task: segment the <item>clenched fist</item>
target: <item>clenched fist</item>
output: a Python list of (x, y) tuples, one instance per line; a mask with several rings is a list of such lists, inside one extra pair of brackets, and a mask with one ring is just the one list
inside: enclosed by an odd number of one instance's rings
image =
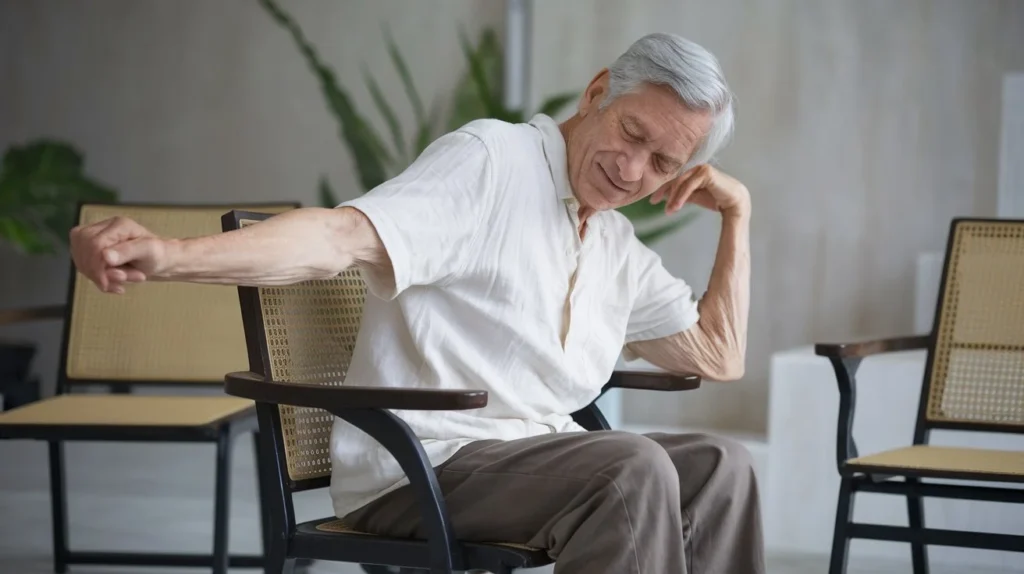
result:
[(135, 221), (122, 217), (115, 217), (91, 225), (74, 227), (70, 233), (70, 250), (76, 268), (103, 292), (121, 294), (125, 292), (124, 284), (141, 282), (159, 275), (167, 266), (169, 240), (160, 238)]

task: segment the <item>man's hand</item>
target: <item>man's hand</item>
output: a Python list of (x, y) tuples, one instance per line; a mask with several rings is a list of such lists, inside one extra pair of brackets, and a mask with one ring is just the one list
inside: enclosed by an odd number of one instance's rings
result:
[(168, 241), (160, 238), (133, 220), (122, 217), (115, 217), (91, 225), (74, 227), (70, 233), (70, 250), (76, 268), (102, 291), (109, 293), (124, 294), (126, 283), (141, 282), (157, 275), (167, 267)]
[(718, 211), (725, 215), (735, 215), (748, 216), (750, 211), (750, 195), (745, 186), (739, 181), (707, 164), (702, 164), (691, 169), (663, 185), (650, 197), (651, 204), (666, 201), (666, 213), (676, 213), (687, 201), (713, 211)]

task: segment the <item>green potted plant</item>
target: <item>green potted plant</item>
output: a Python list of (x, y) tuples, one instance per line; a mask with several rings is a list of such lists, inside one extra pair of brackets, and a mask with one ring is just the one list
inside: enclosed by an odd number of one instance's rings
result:
[[(75, 223), (78, 204), (85, 202), (114, 202), (118, 196), (112, 189), (92, 179), (85, 174), (82, 154), (68, 143), (51, 139), (39, 139), (24, 144), (12, 146), (5, 152), (0, 167), (0, 243), (25, 256), (53, 256), (66, 251), (69, 231)], [(38, 387), (29, 380), (29, 367), (36, 350), (35, 345), (31, 343), (0, 339), (0, 393), (4, 400), (0, 408), (11, 408), (38, 398)], [(59, 318), (63, 316), (63, 305), (0, 310), (0, 325), (24, 321)]]

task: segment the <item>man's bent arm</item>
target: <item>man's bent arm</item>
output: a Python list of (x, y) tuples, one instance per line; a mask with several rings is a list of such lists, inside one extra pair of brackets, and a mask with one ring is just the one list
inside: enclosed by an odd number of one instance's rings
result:
[(749, 210), (733, 213), (725, 213), (715, 262), (706, 293), (699, 303), (700, 318), (697, 324), (683, 332), (657, 339), (633, 342), (626, 346), (629, 350), (653, 364), (671, 372), (697, 374), (712, 380), (734, 380), (742, 377), (744, 370), (750, 291)]

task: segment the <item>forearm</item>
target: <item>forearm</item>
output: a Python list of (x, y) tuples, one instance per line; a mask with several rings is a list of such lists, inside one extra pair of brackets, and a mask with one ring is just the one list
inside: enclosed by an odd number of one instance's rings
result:
[(700, 319), (696, 325), (684, 332), (659, 339), (632, 343), (628, 346), (630, 350), (657, 366), (672, 372), (696, 374), (714, 380), (734, 380), (742, 377), (744, 370), (750, 295), (750, 270), (749, 215), (725, 215), (723, 219), (721, 235), (715, 261), (707, 291), (699, 303)]
[(226, 233), (196, 238), (166, 241), (168, 265), (151, 279), (205, 283), (262, 286), (291, 284), (307, 280), (333, 277), (353, 264), (384, 265), (386, 257), (380, 241), (368, 220), (354, 208), (304, 208), (280, 214), (259, 223)]

